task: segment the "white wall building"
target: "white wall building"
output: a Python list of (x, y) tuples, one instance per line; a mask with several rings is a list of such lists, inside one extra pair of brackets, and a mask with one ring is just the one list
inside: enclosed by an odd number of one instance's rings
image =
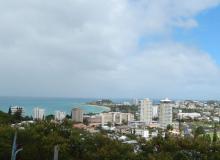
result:
[(177, 116), (178, 114), (178, 118), (182, 119), (187, 118), (188, 118), (188, 117), (193, 119), (201, 117), (201, 114), (199, 113), (178, 113)]
[(66, 114), (67, 113), (59, 111), (55, 111), (55, 120), (60, 121), (62, 121), (64, 118), (65, 120)]
[(161, 100), (160, 102), (159, 109), (159, 123), (160, 127), (165, 129), (169, 123), (170, 124), (172, 125), (172, 108), (173, 106), (172, 101), (167, 98), (165, 100)]
[(149, 130), (143, 129), (136, 129), (135, 131), (135, 135), (138, 135), (142, 137), (147, 139), (148, 137), (149, 139)]
[(17, 112), (21, 112), (21, 115), (24, 116), (24, 112), (25, 114), (24, 109), (25, 108), (18, 106), (11, 106), (9, 109), (12, 115), (13, 115)]
[(131, 104), (131, 103), (126, 101), (122, 103), (124, 104), (122, 105), (125, 105), (130, 106)]
[(220, 116), (220, 108), (218, 108), (217, 111), (218, 116)]
[(101, 118), (101, 122), (103, 126), (104, 125), (108, 123), (109, 122), (113, 124), (122, 124), (124, 120), (124, 122), (126, 122), (133, 121), (134, 119), (134, 115), (130, 113), (113, 112), (107, 112), (109, 113), (102, 113), (100, 114)]
[(153, 118), (158, 117), (158, 105), (153, 105), (153, 113), (152, 114)]
[(133, 99), (133, 103), (132, 104), (136, 106), (140, 105), (139, 104), (139, 100), (137, 99)]
[(45, 115), (45, 110), (41, 108), (36, 107), (35, 109), (34, 107), (33, 114), (33, 119), (36, 120), (43, 120)]
[(140, 109), (140, 121), (142, 121), (146, 123), (148, 125), (152, 123), (153, 111), (153, 105), (151, 100), (146, 98), (147, 99), (141, 100), (140, 101), (140, 107), (139, 105)]
[(218, 117), (213, 117), (213, 121), (216, 122), (220, 122), (220, 118)]

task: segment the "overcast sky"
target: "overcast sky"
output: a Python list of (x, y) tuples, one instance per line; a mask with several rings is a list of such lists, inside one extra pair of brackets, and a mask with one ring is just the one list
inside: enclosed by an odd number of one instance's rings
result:
[[(220, 99), (220, 61), (217, 57), (219, 50), (214, 53), (210, 46), (200, 40), (207, 40), (207, 36), (213, 33), (212, 27), (220, 28), (220, 24), (208, 23), (205, 19), (212, 19), (218, 12), (220, 17), (220, 0), (61, 0), (37, 0), (33, 1), (27, 0), (16, 1), (12, 0), (1, 1), (0, 10), (0, 96), (80, 97), (141, 97), (160, 98), (164, 97), (177, 98)], [(219, 33), (215, 33), (209, 41), (210, 45), (216, 43)], [(207, 26), (204, 30), (200, 30), (203, 25)], [(197, 36), (198, 40), (191, 40)]]

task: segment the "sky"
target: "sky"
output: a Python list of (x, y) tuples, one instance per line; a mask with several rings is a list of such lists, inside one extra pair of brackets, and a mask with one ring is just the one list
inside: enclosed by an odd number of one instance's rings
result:
[(0, 15), (0, 96), (60, 97), (105, 98), (137, 98), (141, 97), (158, 98), (168, 97), (172, 99), (220, 99), (220, 47), (218, 43), (220, 39), (220, 0), (112, 0), (105, 1), (101, 0), (50, 0), (46, 1), (42, 0), (34, 1), (25, 0), (15, 1), (11, 0), (5, 1), (1, 0)]

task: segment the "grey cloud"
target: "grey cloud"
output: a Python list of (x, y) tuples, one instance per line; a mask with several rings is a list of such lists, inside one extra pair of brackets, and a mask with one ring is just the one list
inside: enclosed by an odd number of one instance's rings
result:
[[(2, 1), (0, 8), (0, 70), (1, 76), (0, 91), (0, 95), (22, 95), (45, 96), (57, 96), (96, 97), (105, 96), (117, 97), (138, 96), (161, 96), (181, 94), (180, 90), (183, 85), (190, 90), (195, 89), (193, 96), (197, 94), (202, 95), (198, 86), (206, 86), (204, 89), (210, 94), (213, 89), (211, 85), (214, 81), (215, 86), (220, 87), (215, 83), (219, 76), (219, 68), (209, 56), (201, 51), (172, 41), (168, 44), (161, 42), (155, 42), (154, 46), (146, 45), (144, 50), (140, 49), (139, 42), (141, 37), (158, 36), (172, 40), (172, 32), (176, 27), (185, 28), (199, 27), (194, 17), (203, 11), (219, 5), (220, 0), (198, 0), (192, 1), (188, 0), (184, 1), (168, 0), (139, 0), (135, 1), (125, 0), (108, 0), (110, 1), (96, 0), (92, 1), (86, 0), (42, 1), (30, 1), (26, 0), (16, 1), (8, 0), (10, 1)], [(173, 87), (168, 89), (161, 91), (161, 87), (168, 85)], [(213, 93), (214, 97), (218, 93)]]

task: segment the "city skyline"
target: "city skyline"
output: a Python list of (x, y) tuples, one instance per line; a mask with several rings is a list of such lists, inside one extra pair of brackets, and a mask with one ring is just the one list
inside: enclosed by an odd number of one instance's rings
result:
[(0, 71), (1, 75), (0, 96), (59, 97), (76, 97), (87, 98), (104, 97), (117, 98), (126, 97), (131, 98), (140, 97), (182, 99), (219, 99), (220, 91), (220, 58), (219, 53), (220, 47), (218, 43), (220, 39), (220, 23), (219, 19), (220, 11), (220, 0), (199, 0), (189, 1), (161, 0), (157, 1), (149, 0), (132, 1), (128, 0), (111, 0), (107, 2), (99, 0), (91, 1), (86, 0), (82, 1), (46, 1), (31, 2), (24, 0), (17, 2), (2, 2), (0, 13), (1, 26), (0, 31)]

